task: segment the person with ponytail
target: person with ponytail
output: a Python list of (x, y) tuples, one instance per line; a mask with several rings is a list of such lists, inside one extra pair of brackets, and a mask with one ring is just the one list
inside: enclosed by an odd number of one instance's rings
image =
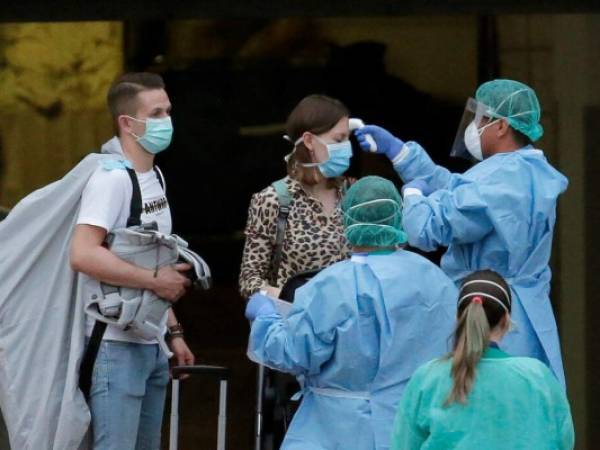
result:
[(510, 288), (501, 276), (489, 269), (472, 273), (462, 282), (458, 298), (457, 322), (454, 334), (453, 351), (446, 357), (431, 361), (418, 369), (413, 375), (405, 390), (397, 412), (392, 435), (392, 450), (510, 449), (569, 450), (574, 448), (574, 431), (569, 404), (564, 391), (548, 367), (536, 359), (525, 357), (512, 357), (499, 349), (498, 343), (511, 327), (511, 308), (512, 300)]

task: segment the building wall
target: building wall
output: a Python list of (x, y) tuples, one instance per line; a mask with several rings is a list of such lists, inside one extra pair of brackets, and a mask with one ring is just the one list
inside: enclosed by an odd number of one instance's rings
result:
[(172, 63), (234, 55), (241, 59), (248, 60), (269, 57), (279, 57), (301, 64), (317, 64), (326, 62), (331, 44), (343, 46), (362, 41), (373, 41), (383, 43), (387, 46), (385, 61), (389, 73), (403, 79), (422, 91), (442, 99), (464, 102), (465, 98), (477, 84), (477, 21), (475, 16), (431, 17), (413, 17), (365, 18), (279, 19), (267, 22), (257, 21), (253, 25), (247, 21), (215, 21), (205, 20), (172, 22), (169, 27), (168, 57)]
[(346, 45), (356, 41), (367, 40), (387, 43), (386, 66), (390, 74), (400, 77), (421, 91), (442, 99), (463, 103), (472, 92), (477, 83), (477, 22), (475, 16), (456, 16), (450, 17), (439, 16), (435, 17), (397, 17), (385, 19), (323, 19), (319, 20), (326, 36), (339, 45)]
[(576, 427), (577, 449), (591, 449), (600, 440), (599, 393), (593, 382), (600, 373), (600, 367), (594, 356), (598, 342), (595, 331), (598, 308), (593, 292), (600, 286), (596, 280), (598, 265), (595, 256), (597, 227), (600, 223), (594, 210), (596, 194), (600, 188), (598, 181), (600, 160), (597, 156), (600, 143), (600, 90), (596, 87), (600, 74), (600, 40), (597, 33), (600, 28), (600, 15), (521, 15), (499, 17), (501, 76), (519, 79), (533, 86), (539, 95), (542, 106), (545, 135), (540, 144), (549, 158), (570, 180), (569, 188), (559, 203), (558, 226), (553, 261), (554, 276), (553, 293), (559, 313), (559, 323), (569, 396)]
[(111, 135), (112, 127), (105, 105), (106, 90), (123, 67), (122, 25), (118, 23), (96, 22), (92, 23), (30, 24), (0, 24), (0, 129), (0, 153), (4, 167), (0, 182), (0, 204), (12, 206), (27, 193), (60, 177), (86, 154), (98, 148), (99, 144)]

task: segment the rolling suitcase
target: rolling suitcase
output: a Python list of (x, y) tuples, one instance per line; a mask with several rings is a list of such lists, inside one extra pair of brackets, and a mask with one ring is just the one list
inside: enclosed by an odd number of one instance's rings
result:
[(228, 382), (231, 371), (227, 368), (219, 366), (195, 365), (193, 366), (177, 366), (172, 368), (172, 391), (171, 406), (170, 427), (169, 450), (178, 450), (179, 401), (179, 377), (184, 374), (209, 376), (218, 379), (220, 384), (217, 444), (217, 450), (225, 450), (226, 436), (226, 414), (227, 392)]

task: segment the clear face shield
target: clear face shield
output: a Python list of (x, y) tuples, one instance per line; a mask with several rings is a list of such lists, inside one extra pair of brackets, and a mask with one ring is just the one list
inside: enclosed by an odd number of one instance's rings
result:
[(479, 139), (482, 131), (480, 128), (487, 124), (491, 115), (492, 109), (486, 105), (470, 97), (467, 101), (463, 115), (458, 128), (450, 154), (453, 157), (465, 158), (471, 161), (482, 159), (481, 150)]

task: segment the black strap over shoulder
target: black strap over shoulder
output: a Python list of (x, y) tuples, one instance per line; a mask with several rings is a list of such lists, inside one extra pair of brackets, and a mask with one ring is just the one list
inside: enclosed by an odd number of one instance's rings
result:
[[(142, 199), (140, 186), (134, 169), (126, 168), (127, 172), (131, 180), (132, 186), (132, 196), (130, 204), (130, 212), (129, 217), (127, 221), (127, 227), (136, 226), (141, 225), (142, 203)], [(159, 182), (161, 179), (159, 176)]]
[(80, 367), (79, 382), (79, 387), (83, 394), (86, 401), (89, 400), (91, 388), (92, 375), (98, 351), (105, 331), (107, 327), (107, 323), (96, 320), (93, 329), (92, 334), (87, 345)]

